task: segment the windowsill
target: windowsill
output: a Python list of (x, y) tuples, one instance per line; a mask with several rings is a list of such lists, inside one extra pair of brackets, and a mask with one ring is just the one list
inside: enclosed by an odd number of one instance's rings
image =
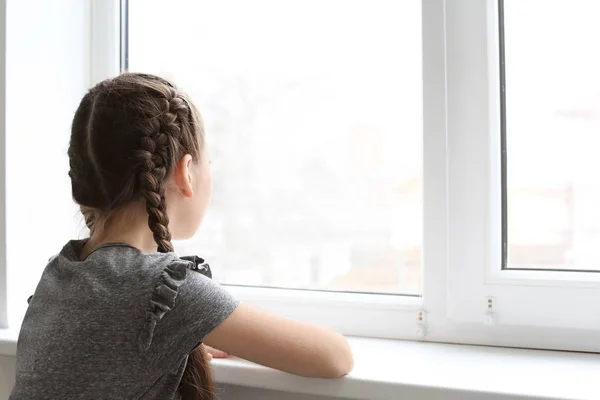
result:
[[(215, 378), (219, 383), (298, 393), (356, 399), (372, 398), (383, 399), (414, 398), (425, 399), (492, 399), (496, 400), (524, 398), (577, 400), (598, 398), (598, 378), (600, 374), (600, 356), (592, 354), (500, 348), (359, 338), (350, 338), (355, 357), (356, 367), (350, 375), (338, 380), (327, 380), (302, 378), (260, 366), (243, 360), (232, 358), (213, 361)], [(17, 332), (0, 329), (0, 355), (15, 355)]]
[(0, 356), (6, 355), (11, 356), (16, 355), (16, 345), (18, 337), (18, 331), (11, 329), (4, 329), (0, 328)]

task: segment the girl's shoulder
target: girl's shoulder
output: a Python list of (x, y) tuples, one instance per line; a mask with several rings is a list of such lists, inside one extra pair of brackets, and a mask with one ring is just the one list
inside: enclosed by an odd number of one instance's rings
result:
[(195, 255), (191, 256), (180, 256), (175, 253), (145, 253), (126, 243), (117, 242), (104, 244), (93, 251), (82, 260), (78, 256), (80, 249), (85, 245), (85, 240), (72, 240), (65, 245), (59, 254), (49, 259), (49, 264), (61, 264), (61, 266), (76, 266), (79, 270), (82, 265), (92, 267), (97, 266), (112, 267), (116, 270), (125, 273), (146, 272), (151, 273), (162, 270), (170, 265), (173, 270), (185, 269), (199, 273), (211, 279), (212, 274), (208, 263), (201, 257)]

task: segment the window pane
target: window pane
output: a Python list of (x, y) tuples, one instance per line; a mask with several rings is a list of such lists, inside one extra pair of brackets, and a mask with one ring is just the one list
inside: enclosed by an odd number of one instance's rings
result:
[(593, 0), (548, 1), (544, 0), (505, 0), (504, 5), (506, 100), (507, 182), (508, 186), (507, 216), (509, 252), (508, 267), (514, 268), (600, 270), (600, 158), (597, 153), (600, 146), (600, 54), (598, 42), (600, 35), (600, 2)]
[(165, 1), (129, 0), (129, 70), (156, 73), (170, 78), (189, 92), (204, 116), (214, 176), (214, 196), (208, 215), (195, 238), (179, 245), (179, 251), (203, 255), (214, 265), (216, 276), (222, 283), (346, 291), (418, 294), (421, 286), (422, 242), (422, 86), (421, 3), (416, 0), (399, 2), (314, 0), (276, 1)]

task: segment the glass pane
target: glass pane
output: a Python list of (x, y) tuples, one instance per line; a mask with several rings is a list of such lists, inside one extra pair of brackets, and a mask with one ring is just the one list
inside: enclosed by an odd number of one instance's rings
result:
[(225, 283), (324, 290), (413, 294), (420, 293), (422, 260), (422, 87), (421, 3), (416, 0), (396, 2), (366, 0), (349, 2), (328, 0), (310, 1), (165, 1), (129, 0), (129, 70), (156, 73), (172, 79), (192, 96), (204, 117), (214, 176), (214, 197), (208, 214), (196, 237), (178, 245), (178, 251), (205, 256), (214, 267), (216, 278)]
[(600, 158), (597, 153), (600, 146), (600, 54), (598, 41), (600, 37), (600, 2), (593, 0), (548, 1), (544, 0), (505, 0), (504, 5), (506, 100), (507, 183), (508, 187), (507, 215), (509, 252), (508, 267), (530, 269), (600, 270)]

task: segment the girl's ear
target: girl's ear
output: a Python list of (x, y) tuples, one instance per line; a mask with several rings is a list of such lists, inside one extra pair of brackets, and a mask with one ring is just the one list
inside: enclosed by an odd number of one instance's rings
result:
[(193, 192), (192, 180), (193, 176), (192, 172), (193, 162), (192, 155), (186, 154), (178, 161), (175, 167), (175, 181), (177, 186), (184, 197), (192, 197), (194, 193)]

